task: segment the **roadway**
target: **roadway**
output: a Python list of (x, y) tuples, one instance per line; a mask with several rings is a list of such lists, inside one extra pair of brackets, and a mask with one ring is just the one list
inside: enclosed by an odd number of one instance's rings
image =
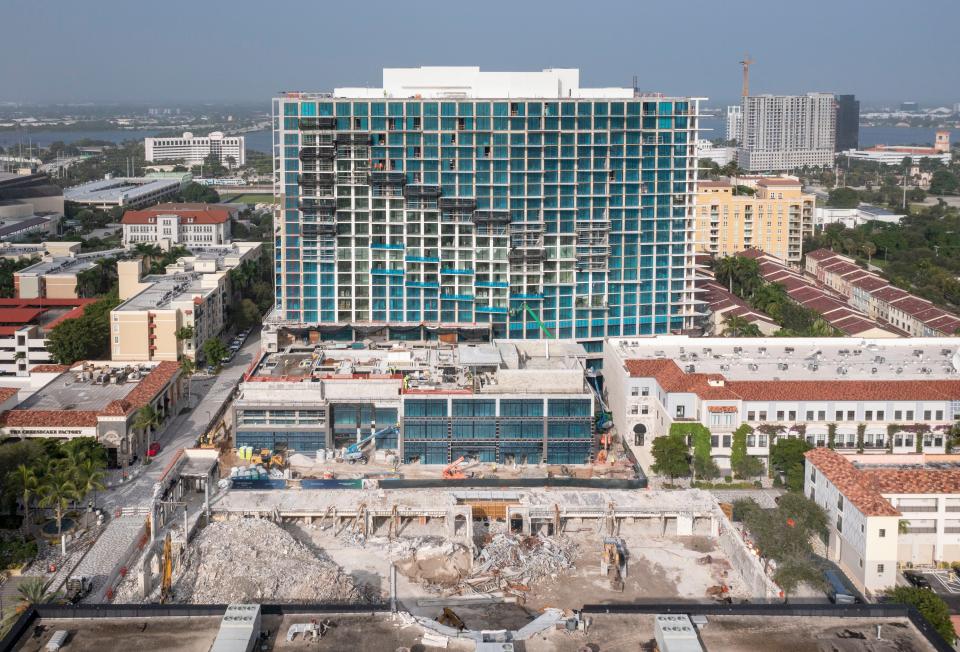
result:
[(100, 494), (98, 504), (111, 513), (122, 507), (147, 507), (153, 495), (153, 487), (178, 450), (195, 446), (197, 438), (212, 427), (214, 418), (224, 403), (230, 400), (244, 373), (260, 352), (260, 336), (259, 329), (251, 332), (246, 341), (230, 363), (224, 366), (219, 374), (212, 376), (197, 374), (190, 381), (189, 406), (169, 422), (156, 438), (162, 445), (162, 449), (149, 466), (139, 464), (127, 469), (130, 479)]

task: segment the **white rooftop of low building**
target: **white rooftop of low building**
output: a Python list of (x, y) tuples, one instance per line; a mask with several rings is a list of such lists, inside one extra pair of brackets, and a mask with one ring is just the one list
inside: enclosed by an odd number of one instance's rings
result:
[(170, 275), (149, 275), (143, 278), (142, 282), (151, 284), (113, 310), (120, 311), (138, 311), (168, 307), (171, 302), (193, 295), (204, 295), (214, 289), (203, 285), (201, 273), (185, 273)]
[(493, 99), (516, 98), (528, 99), (541, 98), (596, 98), (625, 99), (634, 97), (634, 89), (623, 87), (585, 88), (580, 87), (580, 70), (575, 68), (557, 68), (534, 71), (511, 72), (483, 71), (477, 66), (423, 66), (416, 68), (383, 68), (383, 86), (379, 88), (353, 87), (335, 88), (334, 97), (355, 98), (446, 98), (450, 99), (485, 98)]
[(604, 345), (611, 348), (621, 360), (638, 359), (673, 359), (681, 369), (694, 372), (721, 374), (731, 380), (865, 380), (960, 379), (960, 342), (946, 338), (889, 338), (875, 339), (853, 338), (690, 338), (686, 336), (658, 336), (643, 338), (610, 338)]
[(109, 201), (115, 201), (122, 196), (126, 198), (134, 198), (157, 191), (180, 186), (180, 180), (168, 178), (122, 177), (117, 177), (110, 179), (104, 179), (90, 182), (69, 188), (64, 190), (64, 198), (69, 201), (82, 202)]
[[(588, 357), (585, 349), (574, 340), (534, 341), (497, 340), (490, 343), (449, 344), (434, 342), (367, 342), (357, 343), (319, 342), (315, 344), (293, 344), (278, 352), (264, 355), (253, 375), (260, 377), (300, 377), (304, 379), (361, 374), (385, 375), (392, 374), (405, 374), (410, 389), (422, 388), (447, 389), (473, 387), (478, 391), (495, 392), (498, 385), (513, 393), (518, 374), (532, 377), (537, 372), (554, 373), (555, 386), (551, 386), (548, 378), (528, 382), (531, 391), (552, 393), (570, 391), (574, 379), (566, 377), (572, 373), (579, 378), (578, 391), (582, 390), (583, 361)], [(483, 390), (476, 387), (475, 376), (484, 374)], [(494, 381), (494, 376), (502, 376), (503, 386)], [(508, 375), (512, 381), (506, 384)]]
[(100, 259), (116, 256), (126, 252), (122, 248), (71, 256), (49, 256), (35, 264), (20, 270), (18, 274), (26, 276), (32, 275), (75, 274), (94, 267)]

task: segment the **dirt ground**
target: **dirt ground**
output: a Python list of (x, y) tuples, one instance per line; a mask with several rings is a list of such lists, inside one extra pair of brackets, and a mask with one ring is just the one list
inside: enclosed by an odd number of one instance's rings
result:
[[(717, 548), (714, 540), (703, 536), (681, 537), (655, 537), (645, 528), (624, 526), (619, 534), (624, 538), (628, 557), (627, 575), (622, 593), (611, 589), (608, 579), (600, 575), (599, 565), (602, 536), (593, 528), (579, 530), (568, 528), (563, 532), (578, 542), (580, 551), (573, 570), (556, 581), (538, 588), (529, 594), (526, 606), (534, 610), (550, 607), (578, 609), (585, 604), (602, 604), (629, 603), (670, 599), (685, 601), (711, 602), (712, 598), (707, 595), (707, 588), (722, 585), (729, 587), (729, 595), (736, 600), (750, 597), (741, 578)], [(708, 564), (700, 563), (708, 554), (712, 561)]]

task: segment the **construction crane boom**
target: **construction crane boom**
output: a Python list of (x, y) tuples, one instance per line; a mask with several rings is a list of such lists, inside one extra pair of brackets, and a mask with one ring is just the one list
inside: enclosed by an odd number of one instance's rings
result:
[(749, 96), (749, 68), (755, 62), (747, 53), (744, 58), (744, 59), (739, 62), (742, 65), (743, 69), (742, 96), (745, 97)]

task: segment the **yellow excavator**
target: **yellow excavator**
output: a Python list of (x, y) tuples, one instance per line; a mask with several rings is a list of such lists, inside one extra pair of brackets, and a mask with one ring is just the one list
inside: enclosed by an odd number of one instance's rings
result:
[(173, 563), (172, 554), (172, 545), (171, 534), (168, 532), (165, 537), (161, 562), (162, 573), (161, 584), (161, 593), (160, 597), (161, 603), (166, 603), (170, 596), (172, 585), (172, 567)]

